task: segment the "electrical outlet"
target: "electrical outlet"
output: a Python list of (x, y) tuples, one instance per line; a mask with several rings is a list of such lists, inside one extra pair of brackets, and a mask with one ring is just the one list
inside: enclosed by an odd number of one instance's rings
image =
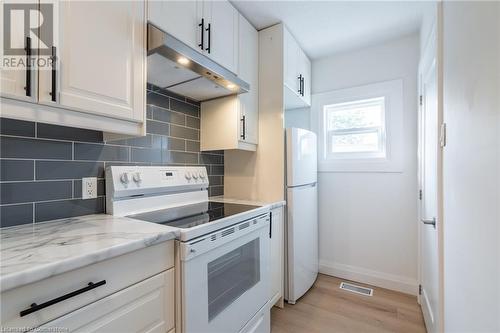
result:
[(97, 178), (95, 177), (85, 177), (87, 178), (82, 178), (82, 199), (87, 199), (96, 198), (97, 196)]

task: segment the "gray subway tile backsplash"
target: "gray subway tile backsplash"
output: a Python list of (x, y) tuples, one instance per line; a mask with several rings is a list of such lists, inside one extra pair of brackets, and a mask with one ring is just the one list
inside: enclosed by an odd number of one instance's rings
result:
[(0, 162), (0, 181), (19, 181), (34, 180), (34, 161), (30, 160), (16, 160), (2, 159)]
[(27, 121), (18, 120), (5, 118), (0, 118), (0, 134), (7, 135), (11, 135), (29, 137), (35, 137), (35, 123)]
[(3, 136), (0, 145), (0, 158), (13, 158), (36, 159), (47, 159), (68, 160), (72, 160), (72, 143), (70, 142), (56, 141), (17, 137), (7, 137)]
[[(0, 187), (1, 193), (0, 208), (1, 226), (4, 227), (88, 214), (105, 212), (105, 189), (104, 168), (110, 165), (201, 165), (206, 166), (212, 182), (209, 189), (209, 195), (223, 195), (223, 152), (200, 153), (199, 148), (200, 110), (199, 104), (181, 96), (168, 92), (148, 84), (147, 129), (148, 136), (103, 142), (103, 132), (12, 119), (0, 118)], [(98, 198), (85, 200), (81, 199), (81, 177), (98, 177)]]
[(35, 181), (31, 182), (8, 182), (0, 184), (0, 191), (1, 195), (0, 200), (0, 204), (26, 203), (30, 202), (46, 200), (50, 200), (67, 199), (72, 198), (72, 181), (64, 181), (38, 182)]
[(33, 206), (32, 202), (27, 204), (11, 205), (4, 206), (0, 206), (0, 227), (7, 227), (22, 224), (33, 223)]

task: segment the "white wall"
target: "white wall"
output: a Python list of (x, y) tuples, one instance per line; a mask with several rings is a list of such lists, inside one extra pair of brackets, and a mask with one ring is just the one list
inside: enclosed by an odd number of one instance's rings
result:
[(443, 170), (444, 184), (444, 284), (445, 332), (500, 332), (500, 190), (500, 101), (500, 4), (496, 2), (444, 2), (443, 12), (444, 120), (447, 124), (447, 145), (444, 150)]
[(313, 94), (396, 79), (403, 79), (404, 135), (403, 173), (319, 173), (320, 270), (325, 273), (415, 294), (417, 290), (417, 74), (419, 55), (419, 35), (412, 35), (379, 45), (318, 60), (313, 62), (312, 84)]
[(287, 128), (294, 127), (306, 129), (311, 129), (310, 118), (310, 108), (301, 108), (299, 109), (285, 110), (285, 127)]

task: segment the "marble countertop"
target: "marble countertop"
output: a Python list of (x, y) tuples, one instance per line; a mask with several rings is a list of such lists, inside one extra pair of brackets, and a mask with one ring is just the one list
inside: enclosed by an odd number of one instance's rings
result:
[(176, 228), (132, 219), (124, 217), (115, 217), (104, 214), (98, 214), (5, 228), (0, 229), (0, 292), (44, 279), (52, 276), (163, 242), (177, 237), (180, 231)]
[(215, 196), (209, 198), (210, 201), (219, 202), (236, 203), (249, 205), (262, 206), (269, 206), (269, 209), (272, 209), (284, 206), (286, 205), (286, 201), (266, 202), (259, 201), (245, 200), (230, 198), (223, 196)]

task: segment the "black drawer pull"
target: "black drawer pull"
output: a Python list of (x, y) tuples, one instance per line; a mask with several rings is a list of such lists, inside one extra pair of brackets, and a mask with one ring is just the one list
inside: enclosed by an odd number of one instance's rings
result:
[(52, 45), (52, 54), (51, 58), (52, 64), (51, 75), (51, 91), (50, 93), (51, 97), (51, 101), (55, 102), (57, 101), (56, 96), (56, 91), (57, 87), (56, 83), (57, 77), (57, 68), (56, 70), (57, 54), (56, 47)]
[(31, 39), (30, 37), (26, 37), (26, 42), (25, 40), (26, 45), (25, 49), (26, 53), (26, 58), (27, 62), (26, 67), (26, 84), (25, 88), (26, 92), (26, 96), (30, 97), (32, 88), (31, 87), (31, 73), (32, 69), (31, 62), (32, 52), (31, 43)]
[(22, 317), (50, 306), (60, 302), (91, 290), (106, 284), (106, 279), (95, 283), (91, 282), (85, 287), (56, 298), (41, 304), (37, 304), (35, 303), (31, 304), (30, 308), (24, 310), (20, 312), (20, 316)]

